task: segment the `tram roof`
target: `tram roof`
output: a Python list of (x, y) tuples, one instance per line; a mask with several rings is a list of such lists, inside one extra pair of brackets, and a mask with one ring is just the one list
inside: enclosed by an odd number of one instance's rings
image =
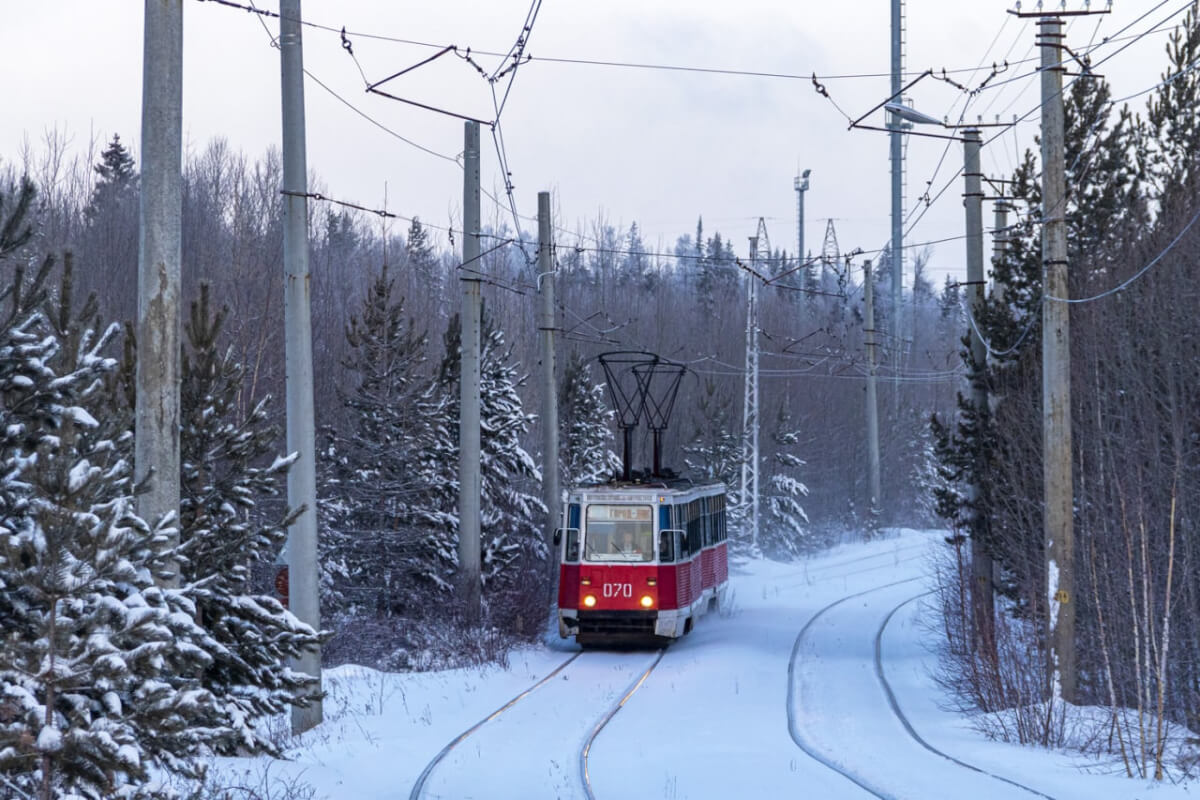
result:
[(595, 502), (656, 502), (669, 497), (671, 501), (689, 500), (701, 497), (718, 495), (727, 492), (724, 483), (695, 484), (685, 479), (658, 480), (657, 481), (617, 482), (572, 487), (567, 493), (572, 501)]

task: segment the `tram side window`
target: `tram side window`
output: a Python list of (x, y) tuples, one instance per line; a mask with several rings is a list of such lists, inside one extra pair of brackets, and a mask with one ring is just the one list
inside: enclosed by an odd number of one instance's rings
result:
[(579, 560), (579, 531), (576, 527), (566, 530), (565, 552), (564, 561), (571, 562), (575, 562)]
[(686, 559), (690, 556), (690, 550), (688, 545), (687, 528), (687, 505), (677, 507), (676, 512), (676, 522), (675, 526), (679, 532), (678, 537), (677, 558), (681, 560)]
[(675, 559), (675, 532), (669, 529), (660, 531), (659, 550), (659, 561), (663, 563), (672, 563)]

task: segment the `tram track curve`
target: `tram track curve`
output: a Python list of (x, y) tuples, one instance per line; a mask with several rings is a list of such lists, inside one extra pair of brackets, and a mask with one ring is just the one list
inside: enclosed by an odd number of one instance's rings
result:
[[(540, 679), (534, 682), (511, 699), (463, 731), (443, 747), (426, 765), (414, 783), (409, 794), (409, 800), (419, 800), (427, 796), (426, 791), (431, 778), (443, 762), (457, 749), (489, 723), (494, 721), (544, 687), (557, 677), (567, 678), (566, 670), (574, 664), (579, 664), (588, 652), (582, 651), (573, 654)], [(666, 648), (657, 651), (649, 665), (638, 670), (636, 677), (591, 728), (581, 744), (578, 752), (579, 778), (583, 792), (590, 799), (594, 799), (587, 768), (587, 756), (597, 737), (608, 723), (637, 691), (661, 661)]]
[(877, 785), (866, 777), (837, 763), (819, 751), (803, 734), (796, 718), (796, 681), (795, 670), (802, 643), (806, 635), (823, 615), (840, 605), (849, 601), (883, 589), (921, 580), (921, 577), (914, 577), (874, 587), (870, 589), (848, 595), (826, 605), (813, 614), (801, 629), (794, 642), (788, 664), (787, 677), (787, 715), (789, 734), (800, 750), (813, 759), (846, 779), (879, 800), (901, 800)]
[(1004, 776), (999, 775), (950, 755), (934, 747), (919, 735), (901, 708), (894, 692), (884, 673), (882, 657), (882, 641), (885, 630), (897, 612), (905, 606), (933, 593), (931, 590), (920, 593), (901, 602), (891, 609), (879, 626), (874, 639), (874, 666), (876, 677), (884, 691), (892, 712), (901, 724), (910, 737), (928, 751), (964, 768), (987, 776), (1047, 800), (1057, 800), (1056, 798)]
[(488, 715), (461, 733), (440, 750), (420, 773), (409, 794), (409, 800), (420, 800), (427, 780), (432, 773), (445, 757), (467, 738), (488, 723), (494, 720), (522, 700), (546, 684), (579, 658), (583, 653), (577, 652), (559, 664), (556, 668)]
[(620, 700), (615, 703), (597, 723), (581, 747), (579, 757), (580, 776), (587, 800), (597, 800), (592, 790), (588, 766), (588, 755), (595, 739), (625, 704), (641, 687), (661, 661), (666, 652), (664, 648), (659, 650), (654, 660), (629, 687)]

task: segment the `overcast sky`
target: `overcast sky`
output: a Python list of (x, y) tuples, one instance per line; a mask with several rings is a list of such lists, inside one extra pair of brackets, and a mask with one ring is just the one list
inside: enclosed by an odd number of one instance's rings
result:
[[(658, 0), (543, 0), (526, 52), (535, 59), (518, 70), (501, 122), (519, 213), (534, 216), (538, 190), (552, 190), (562, 228), (589, 228), (601, 214), (621, 229), (637, 221), (649, 246), (667, 250), (703, 216), (707, 233), (718, 229), (743, 254), (760, 216), (765, 218), (773, 247), (796, 250), (796, 195), (792, 181), (800, 168), (813, 170), (806, 200), (806, 249), (819, 253), (828, 218), (834, 218), (841, 250), (880, 248), (889, 238), (890, 188), (887, 134), (847, 129), (849, 122), (889, 95), (890, 2)], [(435, 225), (460, 227), (461, 171), (451, 160), (462, 151), (463, 121), (365, 93), (364, 76), (374, 82), (432, 55), (436, 49), (374, 36), (500, 52), (511, 48), (531, 7), (528, 0), (303, 0), (305, 20), (348, 32), (357, 62), (344, 50), (338, 33), (305, 27), (304, 65), (340, 99), (310, 79), (306, 83), (308, 165), (326, 195), (371, 207), (388, 209)], [(116, 133), (139, 154), (143, 4), (134, 0), (6, 1), (0, 37), (0, 58), (6, 78), (0, 129), (0, 160), (15, 161), (27, 140), (36, 149), (49, 129), (68, 133), (79, 151)], [(967, 120), (1029, 114), (1027, 121), (984, 148), (984, 171), (1006, 175), (1038, 129), (1035, 24), (1007, 13), (1016, 0), (908, 0), (906, 69), (946, 68), (957, 82), (974, 89), (1005, 59), (1012, 65), (970, 100)], [(200, 0), (184, 2), (184, 146), (198, 153), (216, 136), (255, 158), (279, 142), (279, 57), (271, 42), (279, 20)], [(1166, 35), (1187, 4), (1184, 0), (1116, 0), (1111, 14), (1076, 18), (1068, 29), (1070, 47), (1104, 59), (1165, 20), (1166, 24), (1113, 56), (1100, 67), (1119, 97), (1154, 85), (1165, 66)], [(961, 235), (961, 144), (912, 137), (908, 152), (909, 243)], [(465, 61), (450, 55), (382, 87), (400, 96), (486, 120), (494, 118), (490, 88)], [(957, 122), (968, 95), (947, 83), (926, 79), (909, 93), (914, 107)], [(562, 63), (538, 58), (579, 59), (781, 73), (797, 77), (759, 77)], [(937, 244), (931, 260), (934, 281), (963, 273), (963, 243)], [(484, 128), (484, 188), (503, 191), (495, 153)], [(931, 195), (951, 186), (924, 214), (919, 200), (931, 178)], [(508, 221), (512, 217), (485, 199), (484, 221)], [(815, 72), (832, 99), (818, 95), (809, 76)], [(501, 59), (479, 55), (480, 66), (493, 71)], [(431, 155), (399, 140), (394, 133), (446, 157)], [(237, 0), (275, 11), (272, 0)], [(865, 122), (883, 125), (879, 111)]]

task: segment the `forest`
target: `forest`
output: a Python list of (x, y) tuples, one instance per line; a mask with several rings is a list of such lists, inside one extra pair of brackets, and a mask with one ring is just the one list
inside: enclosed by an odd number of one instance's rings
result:
[[(687, 367), (662, 461), (693, 480), (723, 480), (741, 510), (747, 287), (759, 284), (761, 532), (753, 543), (736, 512), (731, 537), (737, 558), (797, 559), (846, 538), (898, 527), (946, 527), (940, 590), (944, 680), (966, 710), (998, 737), (1034, 744), (1069, 744), (1117, 752), (1130, 776), (1159, 776), (1171, 731), (1200, 731), (1200, 571), (1195, 528), (1200, 477), (1200, 365), (1197, 288), (1200, 27), (1193, 11), (1172, 37), (1162, 81), (1137, 107), (1115, 102), (1103, 78), (1072, 82), (1066, 104), (1074, 498), (1077, 687), (1069, 703), (1104, 708), (1104, 720), (1083, 738), (1050, 688), (1042, 480), (1041, 306), (1060, 299), (1042, 294), (1040, 163), (1032, 150), (1007, 181), (1017, 212), (993, 264), (986, 306), (969, 310), (961, 285), (926, 280), (927, 251), (910, 253), (901, 306), (890, 305), (891, 253), (826, 248), (815, 256), (773, 249), (756, 261), (735, 246), (749, 231), (712, 231), (702, 219), (668, 246), (645, 243), (636, 223), (620, 230), (603, 217), (554, 234), (560, 453), (541, 453), (536, 237), (511, 227), (499, 202), (490, 210), (479, 268), (463, 269), (454, 230), (401, 216), (398, 223), (325, 201), (310, 204), (318, 509), (289, 509), (281, 486), (292, 459), (284, 450), (281, 167), (278, 151), (249, 156), (220, 139), (186, 155), (183, 206), (182, 502), (178, 519), (142, 520), (133, 512), (133, 372), (136, 366), (138, 179), (135, 156), (117, 133), (77, 153), (60, 130), (0, 165), (0, 384), (4, 396), (0, 504), (0, 610), (7, 636), (0, 650), (0, 776), (32, 795), (67, 786), (81, 797), (156, 796), (150, 768), (187, 777), (205, 753), (273, 752), (265, 720), (307, 697), (309, 682), (284, 662), (319, 641), (325, 661), (413, 671), (501, 659), (511, 643), (539, 639), (549, 610), (541, 474), (556, 468), (566, 485), (607, 479), (618, 465), (618, 432), (597, 356), (610, 351), (648, 351)], [(461, 281), (484, 277), (482, 363), (483, 629), (466, 627), (451, 602), (457, 555), (457, 440)], [(272, 594), (269, 575), (296, 514), (316, 513), (321, 544), (322, 632), (299, 623)], [(881, 497), (868, 496), (866, 406), (868, 332), (879, 344)], [(985, 364), (971, 359), (967, 336), (973, 324), (988, 344)], [(875, 290), (874, 328), (864, 318), (865, 283)], [(987, 579), (975, 584), (970, 558), (988, 558)], [(649, 438), (637, 436), (635, 466), (648, 465)], [(971, 386), (986, 386), (987, 406), (973, 406)]]

